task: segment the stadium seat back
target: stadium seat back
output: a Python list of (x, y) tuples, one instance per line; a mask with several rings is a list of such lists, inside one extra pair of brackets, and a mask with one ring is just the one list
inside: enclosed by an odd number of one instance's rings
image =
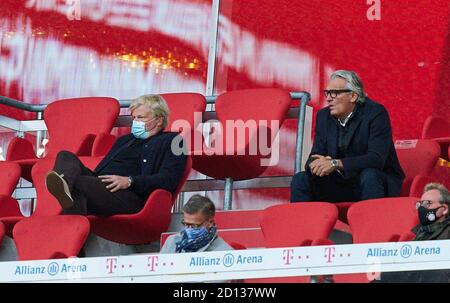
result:
[(89, 222), (87, 218), (83, 216), (71, 216), (73, 215), (61, 216), (45, 216), (25, 218), (16, 224), (13, 231), (14, 241), (16, 245), (18, 254), (19, 260), (36, 260), (43, 259), (66, 258), (78, 255), (88, 236), (89, 232)]
[(338, 211), (336, 206), (330, 203), (320, 202), (304, 202), (302, 203), (297, 203), (281, 204), (268, 207), (263, 212), (260, 224), (265, 239), (266, 247), (286, 247), (310, 245), (315, 241), (327, 239), (331, 231), (335, 225), (338, 217)]
[(402, 187), (401, 196), (409, 196), (411, 190), (411, 186), (414, 180), (418, 176), (429, 176), (432, 172), (439, 158), (440, 152), (440, 148), (438, 143), (432, 140), (418, 139), (420, 140), (397, 140), (395, 143), (396, 152), (401, 166), (405, 174), (405, 179)]
[(19, 180), (21, 172), (20, 166), (17, 163), (8, 161), (0, 161), (0, 195), (11, 196), (15, 189)]
[[(119, 114), (120, 105), (116, 99), (103, 97), (86, 97), (82, 98), (65, 99), (56, 101), (49, 104), (44, 112), (44, 119), (48, 129), (49, 139), (47, 156), (51, 157), (55, 157), (58, 152), (62, 150), (66, 150), (76, 153), (83, 149), (82, 145), (86, 144), (86, 152), (81, 155), (87, 156), (90, 155), (90, 148), (97, 134), (110, 132)], [(86, 136), (92, 135), (91, 139)]]
[(418, 217), (415, 205), (418, 198), (410, 197), (397, 197), (393, 198), (386, 198), (366, 200), (355, 203), (351, 206), (348, 212), (348, 218), (353, 237), (353, 243), (397, 242), (403, 235), (410, 233), (412, 228), (418, 224)]

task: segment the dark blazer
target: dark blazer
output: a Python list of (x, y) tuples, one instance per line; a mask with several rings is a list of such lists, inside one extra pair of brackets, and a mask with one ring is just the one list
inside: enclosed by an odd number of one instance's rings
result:
[[(171, 148), (172, 140), (179, 135), (173, 132), (161, 132), (149, 138), (147, 142), (143, 146), (140, 162), (141, 164), (141, 175), (132, 176), (133, 182), (130, 190), (143, 197), (148, 197), (152, 191), (159, 188), (174, 193), (183, 176), (186, 165), (187, 157), (185, 152), (178, 155), (173, 153)], [(98, 165), (94, 171), (97, 172), (107, 165), (122, 146), (127, 144), (130, 140), (134, 138), (133, 134), (129, 134), (118, 138), (106, 156)], [(183, 142), (180, 136), (174, 140), (181, 143), (183, 149)], [(116, 175), (120, 175), (119, 171)]]
[[(357, 109), (348, 126), (348, 135), (350, 139), (345, 152), (346, 157), (341, 160), (344, 167), (344, 176), (349, 179), (358, 176), (363, 169), (370, 168), (379, 169), (387, 175), (387, 187), (388, 196), (398, 196), (400, 192), (403, 180), (405, 176), (397, 157), (392, 138), (392, 130), (388, 113), (384, 106), (371, 100), (366, 98), (365, 102), (357, 105)], [(338, 158), (338, 148), (339, 124), (336, 118), (330, 115), (330, 109), (327, 107), (320, 110), (317, 114), (316, 120), (314, 144), (310, 155), (317, 154)], [(310, 169), (308, 160), (306, 169)]]

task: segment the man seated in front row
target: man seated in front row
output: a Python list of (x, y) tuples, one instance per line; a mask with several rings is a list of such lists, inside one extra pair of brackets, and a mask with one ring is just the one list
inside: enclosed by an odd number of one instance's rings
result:
[(351, 71), (340, 70), (333, 73), (325, 91), (325, 95), (328, 106), (317, 112), (314, 142), (310, 156), (306, 164), (306, 171), (294, 175), (291, 184), (291, 202), (319, 201), (332, 202), (350, 202), (399, 195), (403, 183), (404, 175), (399, 163), (393, 143), (389, 116), (384, 106), (369, 99), (366, 95), (361, 81), (357, 74)]
[[(443, 184), (435, 183), (430, 183), (425, 186), (421, 200), (416, 203), (417, 212), (420, 224), (414, 227), (412, 231), (415, 235), (413, 241), (450, 240), (450, 215), (449, 211), (450, 205), (450, 192)], [(380, 280), (372, 281), (376, 283), (394, 283), (398, 282), (405, 283), (450, 283), (450, 269), (441, 269), (439, 270), (407, 271), (403, 272), (385, 272), (381, 274)]]
[(185, 253), (192, 252), (215, 251), (233, 250), (234, 249), (221, 238), (218, 235), (217, 229), (214, 221), (215, 211), (215, 207), (213, 203), (209, 198), (199, 195), (193, 195), (183, 207), (183, 218), (182, 223), (185, 228), (182, 232), (168, 237), (165, 243), (161, 249), (160, 253)]
[(171, 144), (177, 133), (162, 131), (167, 127), (169, 110), (164, 99), (158, 95), (144, 95), (134, 100), (129, 108), (134, 119), (130, 134), (118, 138), (108, 153), (93, 171), (85, 167), (76, 155), (67, 151), (61, 151), (56, 158), (53, 171), (49, 172), (46, 177), (46, 186), (48, 190), (61, 204), (64, 214), (101, 215), (129, 214), (139, 212), (143, 207), (151, 192), (159, 188), (174, 193), (183, 176), (186, 164), (186, 153), (180, 153), (172, 150)]

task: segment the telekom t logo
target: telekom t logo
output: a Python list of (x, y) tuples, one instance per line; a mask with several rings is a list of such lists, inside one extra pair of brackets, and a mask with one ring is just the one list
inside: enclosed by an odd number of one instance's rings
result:
[(292, 260), (293, 260), (294, 256), (293, 257), (294, 252), (293, 249), (285, 249), (287, 250), (283, 250), (283, 260), (286, 262), (283, 264), (288, 265), (290, 265)]
[(333, 259), (335, 255), (334, 256), (335, 251), (335, 247), (329, 247), (325, 248), (325, 258), (327, 258), (327, 263), (332, 263), (332, 259)]
[(108, 275), (109, 274), (113, 274), (115, 269), (117, 268), (117, 258), (109, 258), (106, 261), (107, 265), (106, 266)]
[(155, 271), (156, 266), (158, 266), (157, 260), (158, 262), (158, 256), (149, 256), (148, 259), (148, 263), (149, 271)]

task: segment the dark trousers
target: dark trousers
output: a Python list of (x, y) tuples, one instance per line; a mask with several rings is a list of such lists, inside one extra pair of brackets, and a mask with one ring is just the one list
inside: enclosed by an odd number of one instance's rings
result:
[(59, 174), (63, 174), (64, 178), (67, 182), (74, 202), (73, 208), (63, 210), (63, 214), (100, 215), (108, 216), (118, 214), (128, 214), (135, 213), (141, 210), (145, 202), (143, 199), (133, 192), (128, 190), (119, 190), (113, 193), (106, 187), (107, 183), (103, 183), (94, 172), (84, 166), (75, 154), (67, 151), (62, 151), (58, 153), (55, 161), (54, 170)]
[(327, 176), (323, 177), (314, 176), (308, 171), (301, 172), (294, 175), (291, 184), (291, 202), (307, 202), (312, 201), (335, 202), (353, 202), (370, 199), (387, 197), (387, 178), (386, 174), (376, 169), (369, 168), (362, 171), (358, 178), (350, 180), (345, 180), (339, 173), (335, 172)]

